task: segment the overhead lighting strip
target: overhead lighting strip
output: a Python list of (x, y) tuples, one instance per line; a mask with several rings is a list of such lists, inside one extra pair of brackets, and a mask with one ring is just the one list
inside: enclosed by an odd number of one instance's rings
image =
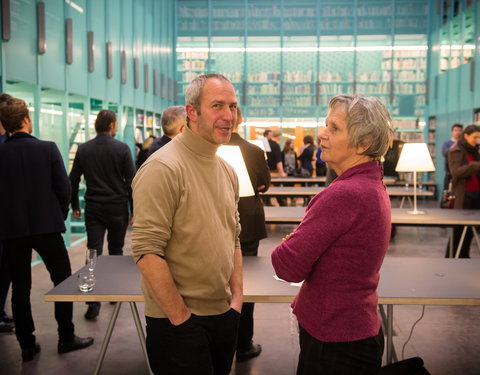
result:
[[(428, 46), (423, 45), (399, 46), (360, 46), (330, 47), (245, 47), (196, 47), (178, 47), (176, 50), (177, 53), (187, 52), (217, 52), (226, 53), (249, 52), (255, 53), (260, 52), (333, 52), (376, 51), (423, 51), (428, 50)], [(466, 45), (464, 49), (470, 49), (470, 45)]]

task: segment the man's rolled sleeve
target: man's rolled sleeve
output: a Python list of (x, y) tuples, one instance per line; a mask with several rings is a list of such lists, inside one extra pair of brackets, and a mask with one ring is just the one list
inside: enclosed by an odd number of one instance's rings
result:
[(171, 236), (172, 224), (181, 189), (171, 169), (159, 161), (153, 160), (139, 170), (132, 183), (135, 218), (132, 235), (132, 252), (135, 262), (138, 262), (143, 255), (150, 254), (155, 254), (164, 257), (167, 244)]

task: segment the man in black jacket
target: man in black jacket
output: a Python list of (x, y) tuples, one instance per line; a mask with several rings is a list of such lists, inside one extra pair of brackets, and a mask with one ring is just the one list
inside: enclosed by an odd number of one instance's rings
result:
[(149, 151), (149, 155), (153, 154), (156, 151), (165, 145), (173, 139), (177, 135), (182, 133), (185, 127), (186, 123), (186, 111), (184, 106), (171, 106), (164, 110), (162, 114), (161, 121), (162, 128), (163, 134), (161, 138), (157, 138), (153, 143)]
[[(54, 284), (57, 285), (71, 275), (71, 266), (61, 233), (65, 231), (64, 221), (67, 216), (70, 193), (70, 185), (61, 155), (54, 142), (41, 141), (30, 135), (32, 131), (32, 126), (27, 105), (23, 100), (10, 97), (0, 103), (0, 119), (4, 127), (12, 135), (0, 147), (0, 220), (0, 235), (4, 248), (4, 259), (11, 273), (12, 281), (12, 308), (15, 325), (15, 333), (21, 347), (23, 361), (31, 361), (41, 349), (33, 333), (35, 329), (30, 304), (32, 247), (40, 254)], [(58, 324), (59, 341), (57, 349), (60, 354), (90, 346), (93, 342), (93, 337), (83, 338), (75, 336), (72, 318), (73, 304), (69, 302), (56, 302), (55, 307), (55, 318)]]
[[(3, 333), (8, 332), (12, 332), (14, 328), (13, 318), (6, 313), (4, 309), (7, 296), (10, 285), (11, 280), (10, 273), (7, 266), (2, 260), (3, 248), (0, 240), (0, 332)], [(5, 142), (7, 138), (7, 134), (0, 121), (0, 145)], [(2, 94), (0, 97), (1, 103), (8, 100), (12, 97), (7, 94)]]
[[(131, 152), (127, 144), (114, 139), (117, 129), (117, 119), (114, 112), (107, 110), (103, 110), (98, 113), (95, 123), (95, 127), (97, 134), (95, 138), (79, 146), (74, 161), (70, 176), (72, 188), (71, 202), (74, 218), (81, 218), (81, 213), (78, 194), (81, 175), (84, 175), (86, 184), (85, 203), (85, 222), (87, 234), (87, 248), (96, 249), (98, 255), (102, 255), (105, 231), (107, 231), (108, 249), (110, 255), (122, 255), (125, 236), (129, 221), (133, 216), (129, 216), (129, 202), (132, 210), (131, 184), (135, 171)], [(98, 316), (100, 308), (100, 302), (88, 303), (89, 307), (85, 315), (85, 319), (92, 320)]]
[[(228, 145), (239, 145), (255, 194), (256, 195), (249, 197), (240, 197), (238, 205), (241, 226), (240, 241), (243, 256), (257, 256), (259, 244), (259, 240), (267, 237), (264, 209), (259, 192), (265, 192), (269, 187), (271, 178), (267, 162), (263, 150), (240, 137), (238, 133), (238, 126), (243, 121), (241, 113), (239, 108), (237, 108), (237, 120)], [(252, 340), (253, 336), (254, 320), (253, 321), (254, 303), (243, 303), (239, 328), (236, 356), (237, 362), (245, 361), (259, 355), (262, 349), (260, 345), (254, 344)]]

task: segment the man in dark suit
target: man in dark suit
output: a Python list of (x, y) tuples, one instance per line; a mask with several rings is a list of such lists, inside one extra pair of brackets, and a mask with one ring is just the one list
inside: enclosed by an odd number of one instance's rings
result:
[[(237, 120), (228, 145), (239, 145), (255, 194), (256, 195), (249, 197), (240, 197), (238, 205), (241, 226), (240, 241), (243, 256), (257, 256), (259, 244), (259, 240), (267, 237), (264, 209), (259, 193), (267, 190), (270, 184), (270, 174), (263, 150), (240, 137), (238, 133), (238, 127), (243, 121), (241, 113), (239, 108), (237, 108)], [(252, 340), (253, 336), (254, 320), (253, 321), (254, 303), (243, 303), (238, 338), (236, 356), (237, 362), (245, 361), (259, 355), (262, 349), (260, 345), (254, 344)]]
[[(3, 333), (8, 332), (12, 332), (14, 328), (13, 318), (6, 313), (4, 308), (11, 280), (10, 273), (6, 265), (2, 260), (3, 248), (0, 240), (0, 332)], [(7, 137), (7, 134), (0, 121), (0, 144), (4, 143)], [(12, 97), (7, 94), (2, 94), (0, 98), (2, 102), (7, 100)]]
[[(61, 233), (65, 231), (64, 221), (67, 216), (70, 191), (70, 185), (60, 153), (54, 142), (41, 141), (30, 135), (32, 131), (32, 126), (27, 105), (23, 100), (11, 97), (0, 101), (0, 118), (4, 127), (11, 135), (0, 147), (0, 220), (0, 238), (3, 242), (5, 261), (11, 272), (12, 282), (12, 308), (15, 325), (15, 333), (21, 347), (23, 361), (31, 361), (41, 348), (33, 334), (35, 329), (30, 304), (32, 248), (36, 250), (42, 258), (55, 286), (71, 275), (71, 266)], [(58, 325), (59, 340), (57, 349), (60, 354), (90, 346), (93, 342), (93, 337), (83, 338), (75, 336), (72, 318), (73, 304), (69, 302), (55, 303), (55, 315)]]
[[(97, 134), (95, 138), (79, 146), (75, 157), (70, 175), (72, 190), (71, 202), (74, 218), (81, 218), (81, 213), (78, 194), (80, 179), (83, 174), (86, 182), (85, 205), (85, 222), (87, 234), (87, 245), (89, 249), (96, 249), (98, 255), (102, 255), (105, 232), (107, 231), (108, 249), (110, 255), (122, 255), (125, 236), (129, 221), (131, 222), (133, 216), (129, 216), (129, 205), (132, 213), (131, 183), (135, 173), (132, 155), (127, 144), (114, 139), (117, 129), (117, 119), (114, 112), (107, 110), (103, 110), (98, 113), (95, 123), (95, 127)], [(85, 315), (86, 320), (94, 320), (98, 316), (100, 308), (100, 302), (91, 302)]]
[(166, 109), (162, 114), (161, 121), (163, 134), (161, 138), (157, 138), (153, 143), (149, 151), (149, 155), (153, 154), (156, 151), (168, 143), (176, 136), (182, 133), (185, 127), (186, 123), (186, 111), (184, 106), (171, 106)]

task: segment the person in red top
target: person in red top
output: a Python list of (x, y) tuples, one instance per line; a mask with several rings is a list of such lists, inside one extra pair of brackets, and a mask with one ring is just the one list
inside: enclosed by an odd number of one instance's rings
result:
[(378, 99), (346, 95), (337, 95), (330, 100), (325, 132), (321, 135), (322, 158), (339, 175), (332, 184), (314, 197), (309, 204), (304, 219), (295, 231), (286, 237), (272, 253), (272, 264), (279, 277), (290, 282), (304, 282), (292, 305), (300, 327), (300, 351), (297, 375), (343, 375), (378, 374), (382, 359), (384, 340), (379, 317), (377, 313), (379, 272), (389, 243), (391, 224), (391, 211), (389, 198), (382, 180), (383, 174), (379, 161), (386, 152), (392, 135), (390, 115), (385, 107)]
[[(480, 209), (480, 187), (479, 183), (480, 163), (480, 159), (478, 142), (480, 142), (480, 127), (476, 125), (469, 125), (463, 130), (462, 139), (452, 146), (448, 153), (448, 163), (450, 172), (452, 176), (452, 191), (455, 198), (454, 209)], [(469, 251), (473, 233), (468, 229), (459, 256), (461, 258), (470, 258)], [(463, 227), (454, 227), (453, 249), (457, 248), (462, 233)], [(449, 251), (447, 246), (446, 257), (449, 257)]]

